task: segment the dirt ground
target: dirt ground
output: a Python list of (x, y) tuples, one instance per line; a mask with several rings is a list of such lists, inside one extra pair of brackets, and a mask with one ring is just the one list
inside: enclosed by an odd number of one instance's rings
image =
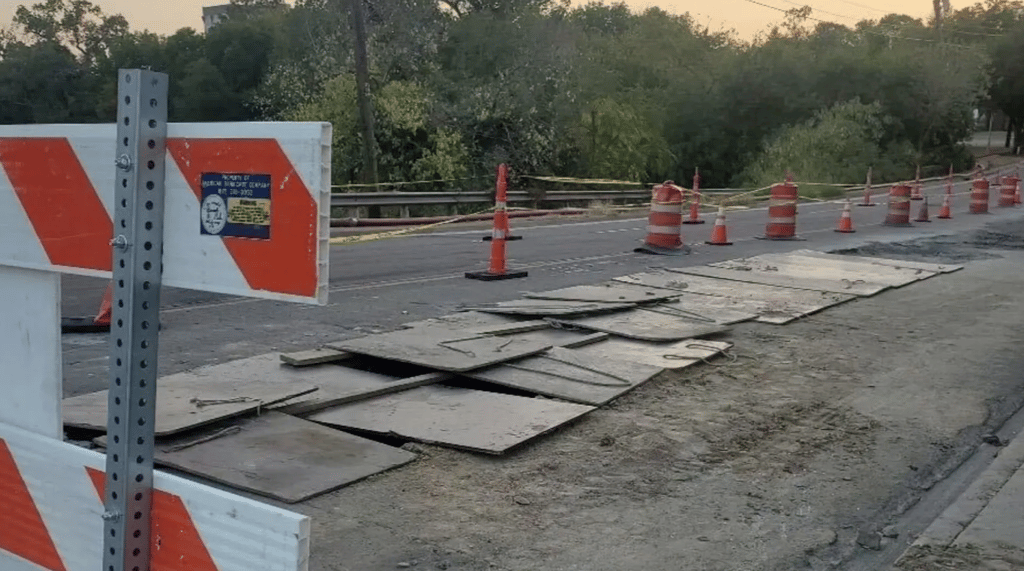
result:
[[(290, 508), (313, 517), (312, 571), (361, 571), (409, 568), (428, 570), (639, 570), (650, 571), (843, 569), (873, 549), (913, 541), (900, 516), (975, 449), (981, 438), (1018, 410), (1024, 397), (1024, 290), (1020, 273), (1024, 259), (1024, 222), (990, 229), (964, 239), (943, 239), (861, 248), (859, 254), (966, 264), (966, 269), (842, 305), (785, 326), (743, 323), (723, 338), (736, 344), (729, 356), (677, 372), (667, 372), (619, 400), (505, 457), (488, 457), (423, 445), (418, 462)], [(959, 554), (924, 553), (903, 559), (902, 570), (980, 569), (968, 550)]]
[(982, 550), (975, 546), (953, 546), (947, 547), (925, 546), (923, 547), (914, 547), (900, 562), (896, 569), (903, 571), (975, 570), (980, 571), (1012, 571), (1024, 569), (1024, 555), (1016, 553), (1012, 550), (1006, 550), (996, 553), (991, 550)]

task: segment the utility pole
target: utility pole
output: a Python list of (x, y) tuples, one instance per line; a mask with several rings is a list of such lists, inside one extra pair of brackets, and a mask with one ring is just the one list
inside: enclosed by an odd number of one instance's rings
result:
[[(943, 41), (943, 23), (944, 11), (943, 0), (933, 0), (933, 5), (935, 21), (935, 27), (938, 34), (938, 39), (940, 43)], [(947, 4), (948, 0), (946, 0)]]
[(363, 157), (364, 161), (362, 177), (363, 182), (375, 185), (379, 182), (376, 163), (373, 109), (370, 93), (367, 48), (367, 36), (363, 4), (363, 0), (351, 0), (351, 14), (355, 39), (355, 55), (357, 90), (357, 99), (360, 112), (363, 144)]

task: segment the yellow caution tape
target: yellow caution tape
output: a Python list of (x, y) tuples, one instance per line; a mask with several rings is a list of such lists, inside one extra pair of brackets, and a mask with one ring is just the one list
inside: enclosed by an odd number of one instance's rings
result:
[(424, 230), (449, 224), (480, 214), (493, 211), (494, 207), (476, 212), (470, 214), (462, 215), (438, 222), (425, 225), (385, 232), (347, 236), (332, 237), (329, 241), (331, 245), (337, 245), (361, 243), (386, 239), (413, 233)]

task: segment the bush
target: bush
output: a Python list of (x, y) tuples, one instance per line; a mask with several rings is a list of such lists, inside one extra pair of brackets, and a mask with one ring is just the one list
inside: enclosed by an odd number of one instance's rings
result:
[(913, 151), (909, 144), (892, 144), (883, 148), (882, 141), (890, 118), (884, 114), (879, 103), (866, 104), (850, 101), (818, 112), (815, 117), (805, 123), (785, 128), (744, 171), (742, 177), (746, 184), (758, 187), (765, 186), (782, 181), (787, 170), (791, 170), (798, 181), (822, 183), (858, 184), (864, 181), (869, 168), (873, 168), (873, 181), (879, 182), (908, 176)]

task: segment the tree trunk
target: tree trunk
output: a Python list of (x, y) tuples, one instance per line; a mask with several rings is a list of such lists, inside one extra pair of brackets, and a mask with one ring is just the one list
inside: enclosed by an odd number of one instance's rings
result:
[(1012, 136), (1015, 128), (1014, 120), (1011, 118), (1008, 124), (1004, 148), (1010, 148), (1012, 140)]

